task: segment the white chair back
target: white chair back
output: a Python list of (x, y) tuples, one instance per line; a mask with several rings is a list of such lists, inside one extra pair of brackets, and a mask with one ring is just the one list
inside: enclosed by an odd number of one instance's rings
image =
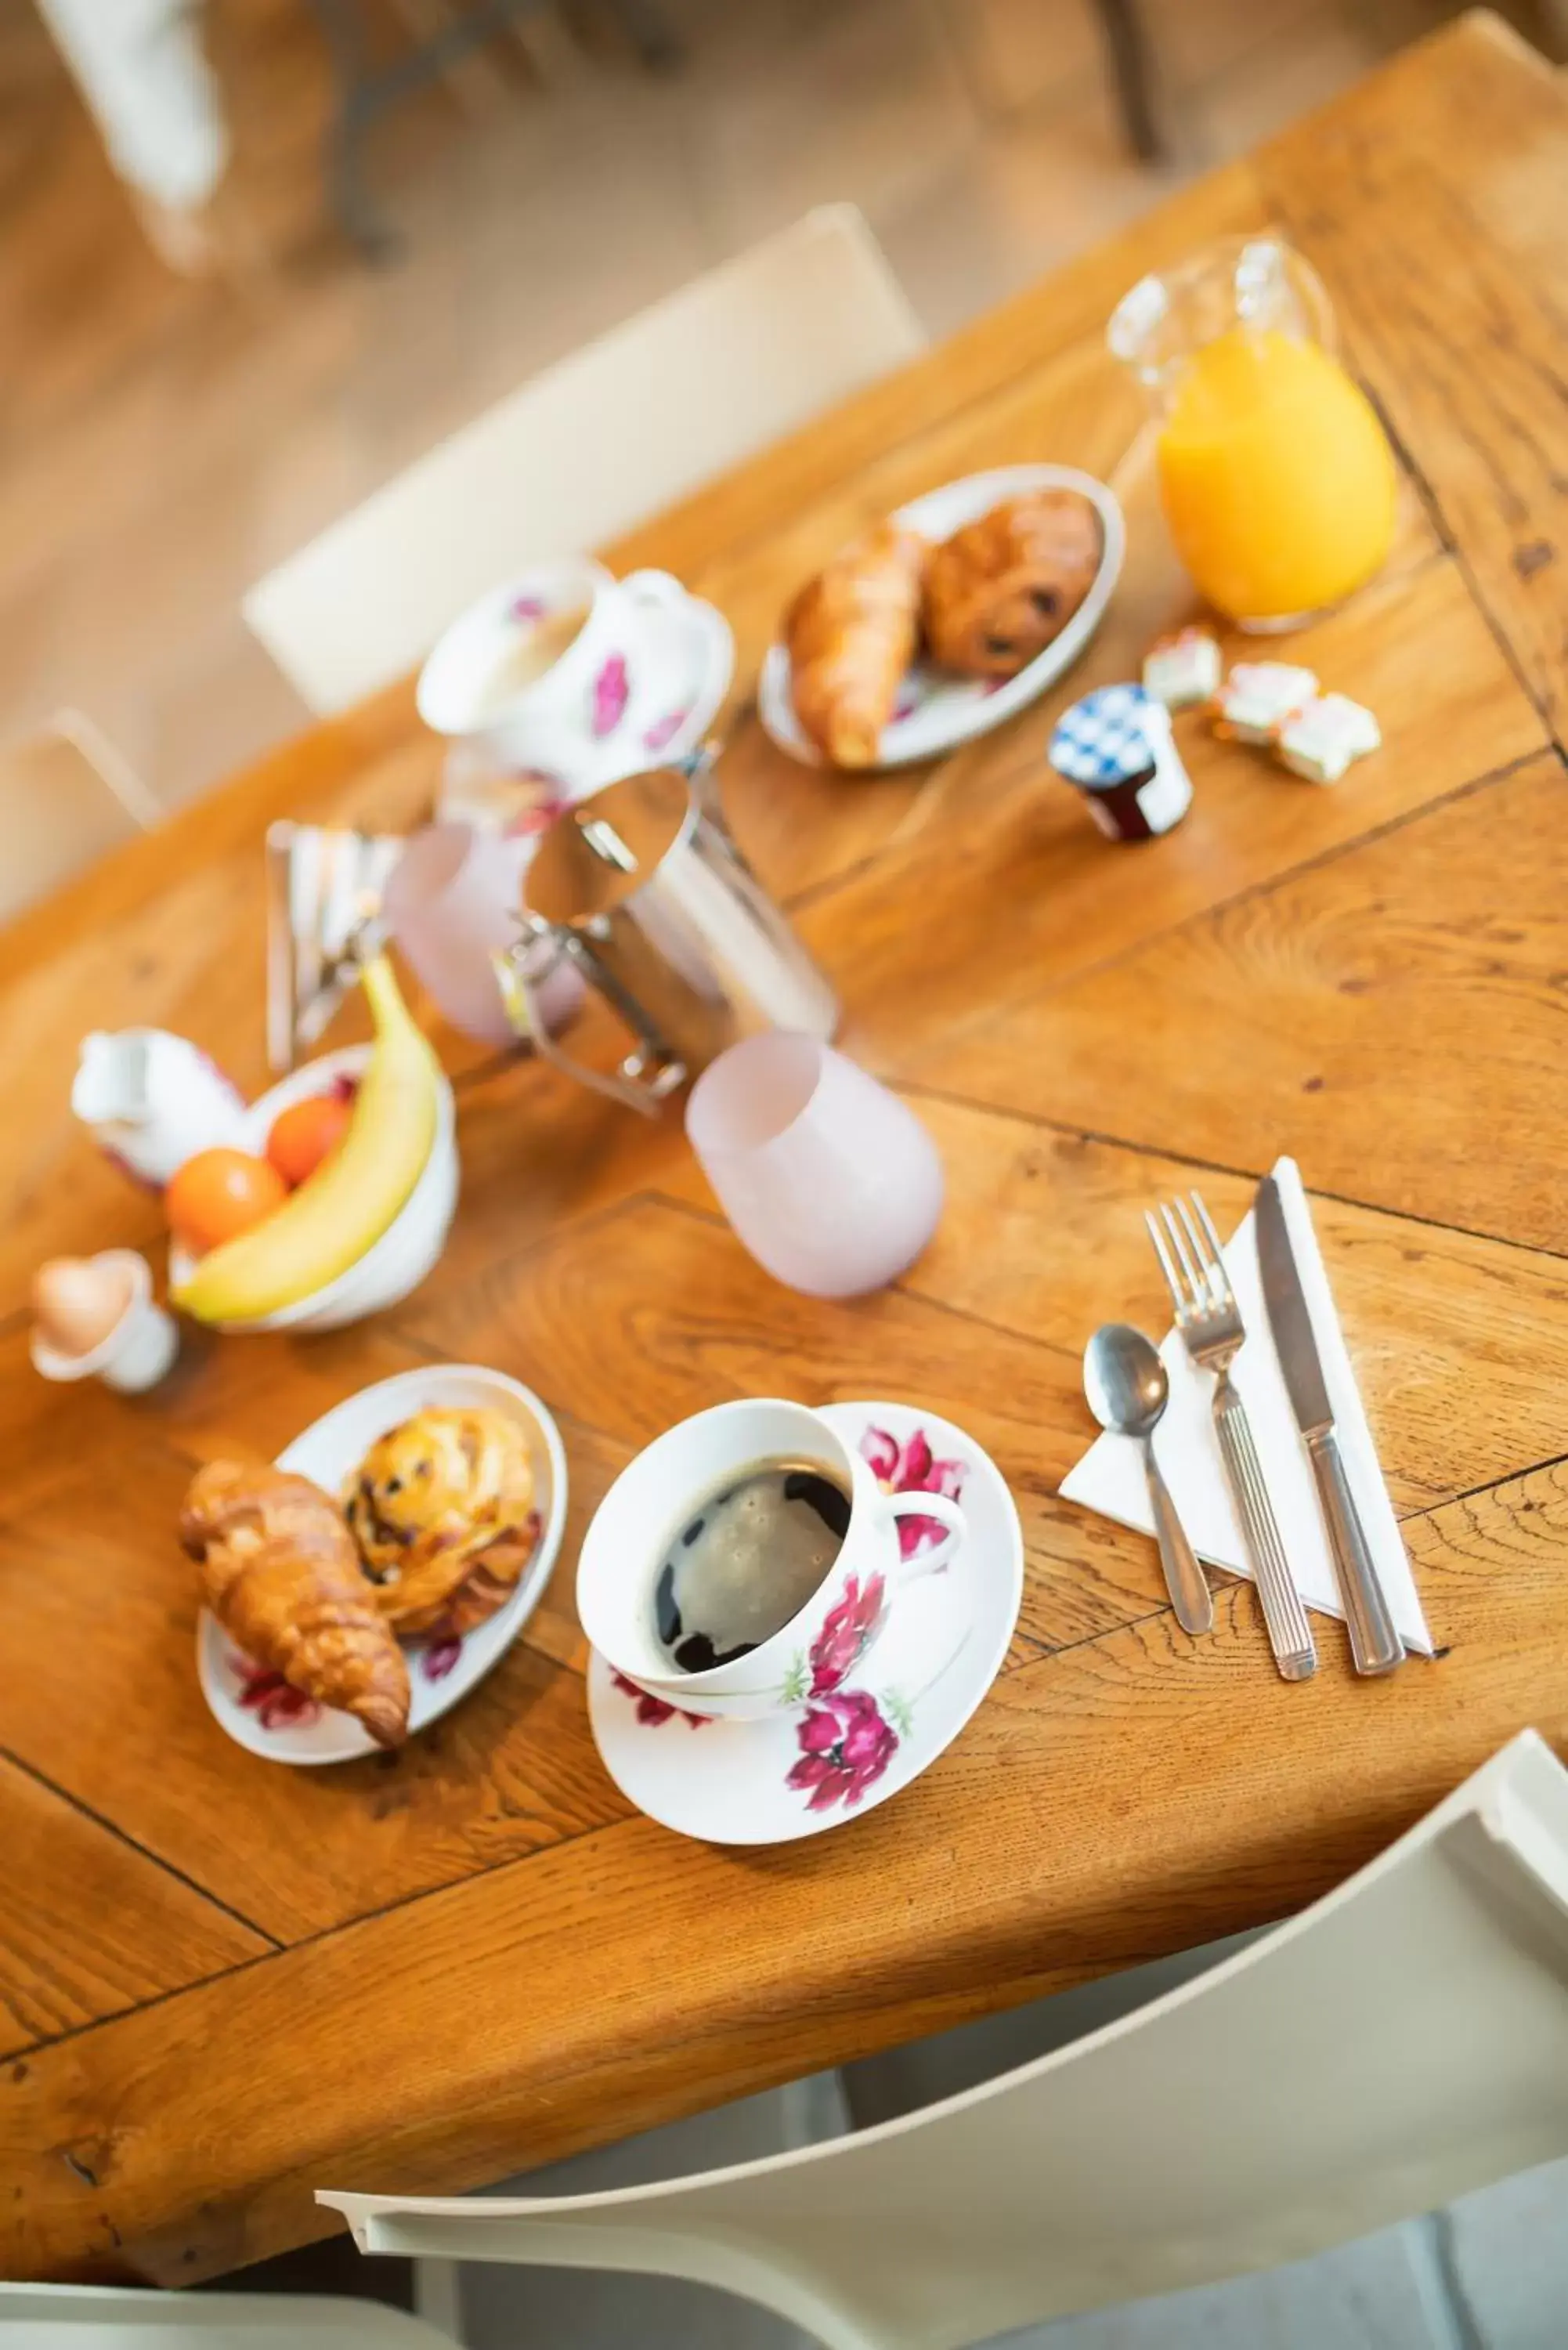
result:
[(114, 846), (159, 822), (161, 810), (111, 744), (78, 712), (63, 712), (38, 736), (0, 749), (0, 920), (20, 912)]
[(675, 2182), (569, 2199), (419, 2199), (327, 2193), (364, 2251), (637, 2270), (695, 2278), (753, 2298), (839, 2350), (949, 2350), (1000, 2330), (1291, 2262), (1443, 2203), (1497, 2178), (1568, 2152), (1568, 1776), (1536, 1733), (1526, 1731), (1384, 1855), (1332, 1895), (1212, 1970), (1098, 2032), (983, 2086), (849, 2138)]
[(332, 715), (414, 667), (466, 605), (525, 564), (599, 546), (919, 351), (925, 338), (909, 302), (858, 210), (842, 203), (821, 209), (634, 317), (535, 379), (441, 443), (252, 588), (242, 605), (248, 624), (317, 715)]
[(458, 2350), (452, 2339), (414, 2316), (371, 2301), (257, 2294), (208, 2294), (68, 2285), (0, 2284), (0, 2350)]

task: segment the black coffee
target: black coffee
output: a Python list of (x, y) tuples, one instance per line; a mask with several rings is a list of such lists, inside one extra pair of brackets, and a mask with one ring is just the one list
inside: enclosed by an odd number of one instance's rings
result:
[(697, 1673), (742, 1656), (781, 1629), (810, 1598), (837, 1557), (852, 1513), (849, 1492), (836, 1478), (815, 1464), (770, 1459), (728, 1477), (695, 1511), (677, 1534), (658, 1575), (654, 1610), (659, 1640), (679, 1669)]

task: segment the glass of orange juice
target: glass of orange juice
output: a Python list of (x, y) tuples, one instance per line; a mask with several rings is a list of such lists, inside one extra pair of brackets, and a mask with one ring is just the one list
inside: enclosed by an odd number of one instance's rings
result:
[(1278, 238), (1256, 238), (1216, 244), (1168, 274), (1147, 276), (1126, 296), (1110, 320), (1108, 346), (1148, 390), (1158, 416), (1156, 452), (1162, 501), (1178, 552), (1204, 598), (1244, 629), (1288, 629), (1339, 603), (1379, 569), (1390, 550), (1397, 480), (1391, 450), (1372, 404), (1337, 360), (1333, 311), (1321, 282), (1302, 256)]

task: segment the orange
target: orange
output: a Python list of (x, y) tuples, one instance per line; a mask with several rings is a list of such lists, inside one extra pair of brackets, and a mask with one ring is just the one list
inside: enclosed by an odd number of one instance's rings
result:
[(213, 1148), (197, 1154), (178, 1170), (164, 1192), (165, 1211), (171, 1229), (183, 1246), (198, 1256), (256, 1225), (284, 1201), (288, 1193), (283, 1177), (268, 1160), (229, 1148)]
[(288, 1184), (295, 1187), (303, 1182), (339, 1143), (353, 1115), (353, 1103), (335, 1093), (307, 1097), (282, 1111), (273, 1124), (266, 1144), (266, 1158)]

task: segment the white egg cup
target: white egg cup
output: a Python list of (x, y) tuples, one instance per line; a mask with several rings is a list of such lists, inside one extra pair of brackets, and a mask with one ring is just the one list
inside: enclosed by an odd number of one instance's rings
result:
[(96, 1375), (118, 1392), (140, 1393), (156, 1385), (169, 1372), (178, 1350), (179, 1339), (175, 1320), (152, 1298), (151, 1272), (145, 1259), (136, 1251), (118, 1250), (100, 1253), (92, 1263), (126, 1268), (133, 1284), (130, 1300), (119, 1320), (96, 1347), (79, 1356), (66, 1356), (48, 1345), (35, 1328), (30, 1347), (32, 1364), (43, 1378), (66, 1384)]

